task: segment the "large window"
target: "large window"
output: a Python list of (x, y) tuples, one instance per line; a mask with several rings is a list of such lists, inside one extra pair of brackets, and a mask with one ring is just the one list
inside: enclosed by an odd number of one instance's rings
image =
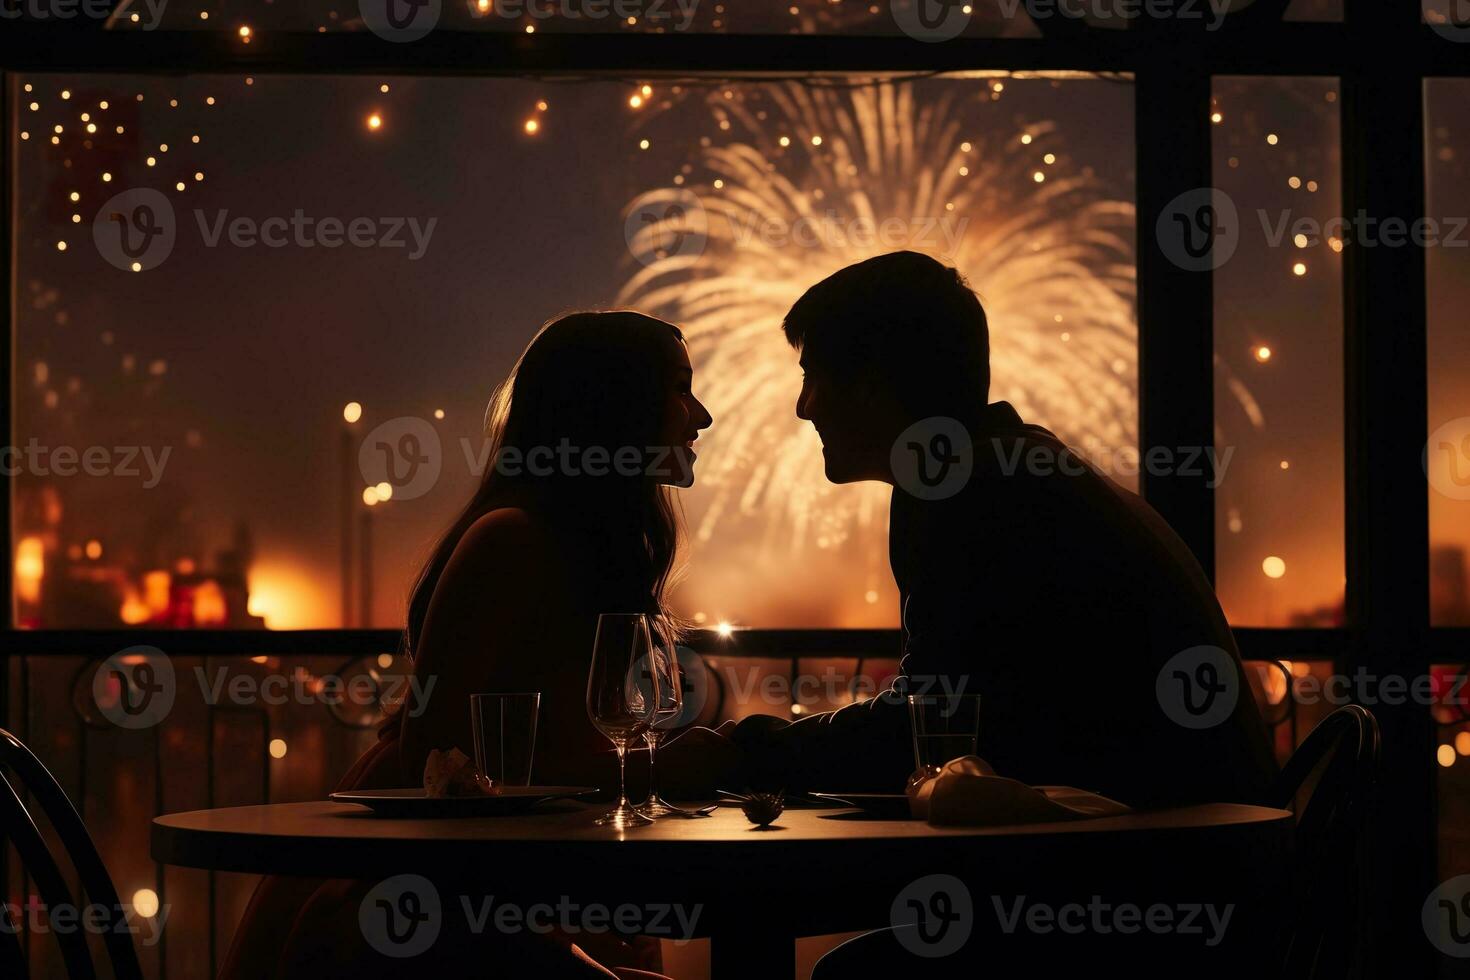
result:
[(1216, 450), (1219, 476), (1216, 492), (1217, 589), (1228, 617), (1237, 626), (1338, 626), (1343, 622), (1344, 578), (1342, 247), (1340, 161), (1339, 94), (1336, 80), (1304, 78), (1220, 78), (1215, 81), (1212, 109), (1214, 181), (1233, 210), (1234, 231), (1222, 231), (1221, 263), (1215, 272)]
[(683, 495), (691, 535), (690, 572), (677, 601), (695, 621), (763, 627), (896, 626), (898, 601), (887, 562), (886, 487), (826, 483), (815, 432), (793, 414), (800, 373), (778, 327), (806, 287), (843, 265), (892, 249), (916, 248), (958, 265), (984, 297), (992, 325), (994, 392), (1136, 486), (1137, 375), (1133, 269), (1132, 86), (1112, 79), (983, 77), (727, 84), (489, 80), (29, 76), (21, 115), (16, 446), (29, 447), (16, 481), (16, 596), (20, 623), (31, 627), (208, 626), (285, 628), (400, 625), (412, 573), (487, 463), (481, 428), (486, 399), (540, 323), (569, 307), (635, 306), (678, 322), (688, 334), (699, 393), (713, 412), (695, 488)]
[(1435, 79), (1426, 85), (1426, 129), (1427, 215), (1435, 218), (1436, 240), (1427, 244), (1429, 432), (1425, 461), (1430, 484), (1429, 497), (1431, 552), (1431, 619), (1436, 626), (1470, 627), (1470, 381), (1470, 331), (1465, 312), (1470, 305), (1470, 231), (1465, 230), (1470, 208), (1470, 83), (1463, 79)]

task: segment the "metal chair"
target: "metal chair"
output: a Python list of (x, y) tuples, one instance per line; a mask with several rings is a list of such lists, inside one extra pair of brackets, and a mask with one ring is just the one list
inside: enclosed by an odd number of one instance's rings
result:
[(1380, 758), (1380, 726), (1371, 712), (1359, 705), (1347, 705), (1325, 718), (1292, 754), (1272, 789), (1271, 805), (1292, 810), (1297, 816), (1293, 911), (1289, 934), (1284, 938), (1284, 976), (1293, 980), (1355, 977), (1360, 966), (1362, 937), (1366, 934), (1367, 862), (1364, 855), (1372, 793)]
[[(53, 852), (38, 828), (17, 789), (28, 791), (52, 828), (68, 861), (74, 869), (87, 902), (100, 909), (101, 931), (113, 975), (118, 980), (142, 980), (142, 972), (115, 887), (85, 824), (58, 782), (33, 753), (11, 733), (0, 728), (0, 830), (15, 847), (22, 864), (35, 883), (46, 910), (65, 908), (78, 910), (77, 922), (83, 904), (76, 901)], [(52, 929), (71, 980), (93, 980), (97, 974), (85, 933), (77, 927), (62, 931)], [(6, 977), (28, 978), (29, 973), (13, 921), (7, 921), (0, 947), (0, 971)]]

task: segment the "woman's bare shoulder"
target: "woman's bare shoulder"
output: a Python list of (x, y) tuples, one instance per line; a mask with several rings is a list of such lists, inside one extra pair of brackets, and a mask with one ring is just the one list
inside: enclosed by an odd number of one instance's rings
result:
[(499, 507), (481, 516), (464, 533), (457, 544), (450, 565), (477, 567), (486, 564), (505, 565), (507, 558), (512, 558), (517, 566), (526, 570), (544, 567), (547, 557), (548, 535), (543, 523), (537, 516), (520, 507)]

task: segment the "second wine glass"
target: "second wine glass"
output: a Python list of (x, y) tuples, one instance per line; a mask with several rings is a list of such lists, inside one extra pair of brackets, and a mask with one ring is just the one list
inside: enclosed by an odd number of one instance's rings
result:
[(685, 810), (661, 798), (658, 787), (656, 754), (660, 741), (668, 731), (678, 726), (683, 707), (682, 686), (675, 642), (670, 625), (660, 617), (650, 617), (651, 645), (649, 672), (657, 680), (654, 719), (643, 735), (649, 750), (649, 794), (647, 799), (637, 807), (638, 812), (647, 817), (655, 819), (673, 814), (686, 815)]

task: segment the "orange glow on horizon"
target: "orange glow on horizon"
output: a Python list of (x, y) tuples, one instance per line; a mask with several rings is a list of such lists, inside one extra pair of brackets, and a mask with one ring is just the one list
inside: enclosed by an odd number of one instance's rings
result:
[(282, 556), (279, 560), (253, 565), (248, 574), (248, 614), (264, 617), (266, 628), (274, 630), (316, 628), (336, 621), (332, 611), (338, 604), (333, 582), (323, 583), (309, 566), (290, 557)]
[(24, 537), (17, 546), (14, 568), (17, 597), (24, 602), (39, 602), (41, 591), (41, 582), (44, 576), (44, 545), (40, 537)]

